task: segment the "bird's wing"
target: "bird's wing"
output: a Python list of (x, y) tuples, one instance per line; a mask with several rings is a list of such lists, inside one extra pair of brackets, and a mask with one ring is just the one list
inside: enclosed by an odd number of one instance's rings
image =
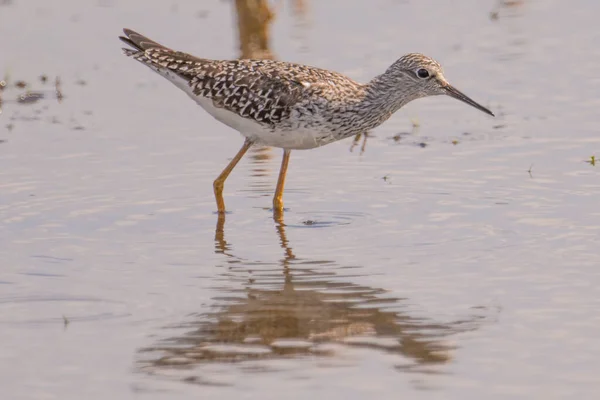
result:
[(185, 53), (172, 50), (136, 32), (124, 29), (125, 37), (119, 37), (133, 49), (123, 49), (124, 53), (143, 63), (169, 79), (169, 72), (184, 80), (194, 95), (212, 99), (214, 105), (264, 124), (275, 124), (288, 117), (293, 107), (309, 95), (313, 96), (318, 95), (327, 85), (334, 85), (335, 78), (340, 79), (341, 75), (313, 67), (270, 60), (233, 60), (221, 61), (198, 58)]

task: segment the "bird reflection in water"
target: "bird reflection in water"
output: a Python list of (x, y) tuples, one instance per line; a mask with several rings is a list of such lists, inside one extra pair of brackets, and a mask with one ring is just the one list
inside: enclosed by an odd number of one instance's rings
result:
[(274, 366), (269, 361), (306, 356), (332, 359), (343, 354), (344, 349), (358, 348), (398, 355), (397, 370), (427, 373), (444, 373), (438, 367), (450, 361), (456, 348), (448, 343), (452, 335), (477, 329), (486, 316), (474, 315), (452, 322), (437, 322), (432, 319), (415, 316), (401, 308), (411, 305), (409, 299), (391, 297), (385, 289), (366, 286), (351, 281), (360, 279), (360, 268), (341, 267), (333, 260), (313, 260), (296, 256), (286, 236), (286, 228), (282, 215), (274, 215), (275, 226), (284, 257), (276, 263), (246, 260), (235, 255), (235, 247), (226, 241), (225, 216), (220, 215), (215, 229), (215, 252), (224, 256), (223, 271), (218, 278), (232, 284), (218, 289), (224, 292), (214, 299), (213, 311), (190, 316), (189, 320), (174, 327), (183, 333), (162, 340), (154, 346), (141, 350), (139, 366), (141, 370), (154, 375), (174, 376), (187, 382), (205, 384), (207, 372), (201, 368), (218, 363), (225, 365), (237, 364), (243, 369), (267, 371)]

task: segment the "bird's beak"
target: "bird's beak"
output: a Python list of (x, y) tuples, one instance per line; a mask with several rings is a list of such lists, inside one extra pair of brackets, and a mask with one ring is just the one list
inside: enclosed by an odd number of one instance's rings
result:
[(450, 84), (447, 84), (443, 86), (445, 90), (447, 95), (452, 97), (472, 106), (477, 109), (486, 113), (494, 117), (494, 114), (488, 109), (479, 104), (461, 92)]

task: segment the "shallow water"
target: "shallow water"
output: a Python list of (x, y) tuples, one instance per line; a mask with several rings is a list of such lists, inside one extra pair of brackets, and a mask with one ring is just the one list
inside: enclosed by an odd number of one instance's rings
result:
[[(280, 149), (252, 150), (227, 181), (224, 198), (230, 212), (223, 221), (216, 217), (211, 182), (243, 143), (240, 135), (215, 121), (169, 83), (119, 54), (119, 29), (128, 26), (176, 48), (211, 58), (237, 57), (235, 17), (230, 2), (168, 1), (147, 9), (142, 1), (12, 1), (0, 5), (0, 44), (0, 70), (30, 85), (25, 90), (9, 85), (2, 92), (0, 129), (0, 385), (4, 397), (12, 399), (201, 398), (408, 398), (420, 399), (595, 398), (600, 390), (600, 314), (600, 169), (587, 161), (600, 153), (598, 110), (600, 48), (596, 17), (600, 3), (581, 0), (575, 5), (557, 1), (494, 2), (470, 0), (443, 4), (435, 1), (306, 1), (305, 15), (293, 14), (287, 2), (278, 10), (272, 30), (272, 49), (277, 58), (331, 68), (365, 82), (404, 53), (417, 50), (441, 60), (450, 82), (497, 113), (495, 120), (447, 97), (413, 101), (368, 138), (363, 154), (349, 139), (315, 150), (293, 152), (288, 176), (285, 220), (274, 220), (269, 210), (280, 160)], [(43, 98), (18, 101), (26, 90), (40, 91)], [(55, 76), (60, 76), (60, 97), (55, 92)]]

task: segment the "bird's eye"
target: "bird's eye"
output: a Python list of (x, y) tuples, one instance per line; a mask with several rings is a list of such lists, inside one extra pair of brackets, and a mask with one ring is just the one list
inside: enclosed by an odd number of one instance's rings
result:
[(430, 75), (429, 71), (423, 68), (421, 68), (416, 71), (416, 74), (419, 78), (424, 79), (428, 78)]

